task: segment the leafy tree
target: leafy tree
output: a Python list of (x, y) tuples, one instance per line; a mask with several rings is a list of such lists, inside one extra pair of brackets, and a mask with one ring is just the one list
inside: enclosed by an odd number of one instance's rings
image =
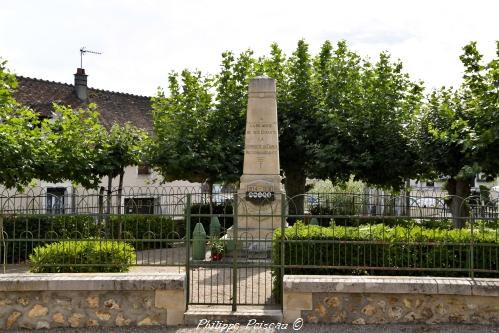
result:
[(420, 84), (412, 82), (402, 70), (402, 64), (398, 62), (391, 62), (388, 54), (382, 52), (377, 63), (373, 64), (348, 49), (345, 42), (339, 42), (335, 50), (329, 43), (325, 43), (315, 62), (317, 86), (321, 96), (322, 103), (317, 116), (321, 121), (320, 136), (316, 145), (314, 145), (315, 161), (314, 173), (317, 178), (339, 181), (347, 181), (350, 175), (354, 175), (356, 180), (380, 187), (397, 190), (403, 187), (405, 178), (417, 176), (417, 147), (415, 143), (411, 121), (420, 108), (423, 88)]
[(470, 215), (469, 207), (465, 201), (470, 195), (470, 183), (478, 172), (483, 172), (490, 178), (498, 177), (499, 173), (499, 159), (497, 158), (499, 150), (499, 100), (498, 96), (499, 68), (498, 62), (499, 54), (499, 42), (497, 46), (497, 58), (486, 64), (481, 63), (482, 56), (476, 48), (476, 43), (472, 42), (463, 48), (464, 52), (460, 58), (465, 68), (462, 85), (459, 89), (443, 88), (432, 92), (419, 118), (421, 125), (420, 137), (422, 156), (427, 175), (435, 177), (448, 177), (445, 187), (450, 197), (448, 203), (452, 213), (455, 227), (463, 227), (466, 219)]
[(12, 95), (17, 86), (16, 77), (5, 68), (6, 62), (0, 58), (0, 154), (1, 158), (0, 163), (0, 184), (8, 188), (16, 187), (19, 189), (28, 184), (37, 175), (36, 160), (35, 158), (40, 150), (43, 150), (40, 133), (39, 122), (37, 115), (32, 111), (16, 102)]
[(5, 69), (5, 62), (0, 62), (0, 153), (2, 157), (0, 164), (0, 183), (8, 188), (15, 187), (21, 188), (27, 185), (34, 179), (56, 182), (68, 180), (88, 188), (97, 188), (102, 176), (120, 177), (120, 190), (122, 187), (124, 167), (140, 163), (143, 153), (143, 143), (146, 138), (145, 132), (129, 124), (122, 126), (115, 124), (107, 131), (100, 122), (96, 105), (90, 104), (88, 109), (74, 110), (70, 107), (54, 104), (53, 118), (40, 121), (37, 113), (17, 103), (12, 95), (17, 85), (15, 77)]
[(146, 132), (136, 127), (129, 123), (125, 123), (123, 126), (115, 122), (109, 129), (105, 130), (101, 139), (98, 145), (100, 153), (97, 155), (96, 168), (100, 177), (107, 176), (108, 182), (107, 194), (108, 196), (107, 205), (107, 212), (110, 213), (112, 186), (112, 179), (119, 176), (118, 194), (117, 198), (118, 206), (118, 213), (121, 213), (121, 201), (123, 186), (123, 179), (126, 167), (132, 165), (138, 165), (144, 162), (145, 158), (145, 150), (147, 146), (148, 138)]
[[(202, 77), (201, 73), (184, 70), (181, 74), (171, 73), (169, 77), (169, 94), (167, 98), (160, 89), (157, 97), (153, 99), (154, 148), (152, 154), (152, 163), (166, 180), (184, 179), (195, 182), (207, 182), (212, 193), (212, 187), (215, 182), (232, 182), (237, 180), (241, 174), (244, 145), (244, 131), (247, 101), (247, 85), (249, 78), (254, 71), (255, 60), (251, 57), (252, 52), (248, 51), (243, 53), (236, 59), (230, 51), (223, 54), (221, 71), (215, 78)], [(212, 91), (216, 91), (216, 98), (213, 97)]]
[[(161, 91), (153, 104), (158, 155), (154, 158), (161, 173), (168, 179), (181, 178), (196, 181), (235, 181), (241, 174), (245, 117), (248, 81), (252, 76), (263, 73), (277, 79), (277, 97), (279, 124), (280, 162), (284, 175), (287, 195), (294, 198), (290, 210), (291, 214), (303, 214), (303, 197), (298, 195), (306, 192), (306, 177), (329, 178), (335, 180), (348, 180), (351, 174), (368, 183), (390, 187), (401, 187), (407, 174), (414, 174), (413, 161), (414, 154), (410, 147), (410, 116), (419, 106), (422, 87), (409, 80), (400, 63), (392, 63), (387, 54), (382, 54), (378, 63), (372, 65), (347, 48), (343, 41), (334, 49), (330, 42), (324, 43), (318, 56), (313, 59), (304, 40), (300, 40), (294, 53), (288, 59), (275, 43), (268, 58), (253, 59), (249, 50), (237, 59), (229, 52), (223, 54), (221, 73), (212, 81), (199, 75), (191, 82), (188, 72), (182, 73), (184, 85), (181, 92), (176, 75), (170, 77), (170, 96), (166, 98)], [(385, 166), (387, 159), (399, 164), (391, 170)], [(214, 103), (210, 93), (213, 89), (216, 93)]]
[[(310, 161), (314, 161), (312, 152), (309, 148), (312, 143), (316, 141), (319, 133), (317, 129), (318, 125), (315, 115), (319, 106), (319, 99), (316, 93), (316, 87), (314, 83), (312, 61), (307, 45), (304, 40), (300, 40), (296, 49), (283, 66), (278, 63), (282, 56), (276, 45), (272, 47), (272, 57), (269, 63), (271, 68), (270, 75), (275, 75), (282, 80), (277, 81), (278, 97), (277, 101), (279, 125), (279, 135), (280, 163), (285, 176), (285, 187), (286, 193), (291, 199), (290, 214), (303, 214), (304, 199), (303, 195), (306, 191), (305, 185), (307, 176), (311, 175)], [(278, 69), (282, 68), (281, 74)]]
[(258, 63), (252, 56), (252, 51), (249, 50), (242, 53), (236, 58), (232, 52), (224, 52), (222, 56), (222, 63), (220, 72), (216, 75), (213, 84), (216, 92), (213, 110), (209, 114), (207, 119), (208, 123), (208, 135), (211, 141), (211, 152), (214, 156), (218, 174), (212, 177), (212, 181), (219, 181), (228, 183), (238, 181), (242, 172), (244, 144), (244, 137), (248, 97), (248, 84), (251, 77), (257, 75), (257, 69)]
[(167, 98), (162, 90), (158, 91), (158, 96), (154, 98), (152, 102), (154, 134), (153, 140), (154, 146), (151, 153), (151, 162), (164, 178), (165, 181), (183, 179), (195, 182), (203, 182), (207, 180), (212, 183), (219, 178), (219, 164), (218, 156), (213, 156), (213, 142), (209, 136), (208, 123), (209, 114), (213, 108), (212, 95), (210, 91), (210, 79), (201, 77), (201, 73), (184, 70), (180, 76), (176, 73), (170, 73), (169, 78), (169, 90), (170, 94)]
[(101, 142), (104, 135), (104, 129), (99, 120), (99, 115), (94, 104), (90, 104), (88, 109), (80, 109), (74, 110), (70, 107), (54, 104), (54, 119), (44, 119), (41, 124), (41, 130), (43, 149), (39, 149), (36, 156), (37, 168), (36, 178), (51, 182), (57, 182), (68, 180), (88, 188), (96, 188), (100, 181), (100, 170), (95, 166), (102, 153), (102, 146)]

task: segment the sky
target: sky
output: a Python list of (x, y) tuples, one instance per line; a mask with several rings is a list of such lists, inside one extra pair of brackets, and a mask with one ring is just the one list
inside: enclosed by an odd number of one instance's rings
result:
[(231, 0), (164, 0), (86, 0), (59, 1), (51, 0), (0, 0), (0, 57), (8, 61), (7, 67), (18, 75), (68, 83), (74, 83), (73, 75), (80, 64), (80, 48), (101, 52), (101, 55), (88, 54), (83, 57), (89, 87), (149, 96), (155, 95), (158, 87), (167, 87), (167, 73), (187, 68), (213, 74), (218, 71), (222, 52), (229, 50), (239, 53), (249, 48), (258, 56), (268, 55), (270, 43), (275, 42), (289, 55), (300, 39), (306, 39), (312, 54), (316, 54), (323, 42), (329, 40), (334, 43), (343, 40), (360, 55), (375, 61), (381, 51), (388, 51), (394, 59), (400, 59), (413, 80), (423, 80), (428, 91), (434, 87), (459, 85), (462, 75), (462, 66), (459, 60), (463, 45), (475, 40), (485, 60), (491, 60), (495, 53), (495, 41), (499, 39), (499, 1), (487, 0), (462, 1), (434, 0), (405, 1), (371, 0), (330, 1), (258, 0), (245, 1)]

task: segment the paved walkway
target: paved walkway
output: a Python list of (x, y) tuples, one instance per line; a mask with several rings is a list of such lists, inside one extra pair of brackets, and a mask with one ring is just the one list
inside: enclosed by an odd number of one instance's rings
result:
[[(449, 325), (366, 325), (362, 326), (348, 325), (305, 325), (299, 330), (294, 330), (288, 326), (288, 330), (266, 329), (242, 326), (229, 332), (246, 333), (266, 333), (289, 332), (312, 333), (483, 333), (499, 333), (499, 325), (494, 326), (482, 325), (472, 325), (453, 324)], [(49, 332), (80, 333), (170, 333), (186, 333), (190, 332), (209, 333), (222, 332), (222, 330), (191, 327), (183, 327), (175, 328), (158, 326), (160, 327), (142, 328), (110, 328), (66, 329), (53, 329)], [(33, 330), (12, 330), (11, 333), (33, 333)]]

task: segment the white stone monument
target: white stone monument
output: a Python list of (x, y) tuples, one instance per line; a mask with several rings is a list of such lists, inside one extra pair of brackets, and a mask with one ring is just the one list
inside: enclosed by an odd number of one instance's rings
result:
[[(257, 77), (252, 79), (249, 85), (248, 104), (246, 126), (243, 174), (240, 180), (238, 211), (238, 239), (243, 240), (253, 240), (263, 243), (264, 240), (271, 240), (273, 231), (281, 226), (281, 198), (284, 191), (280, 174), (276, 88), (276, 80), (268, 77)], [(265, 244), (247, 242), (249, 247), (268, 248)]]

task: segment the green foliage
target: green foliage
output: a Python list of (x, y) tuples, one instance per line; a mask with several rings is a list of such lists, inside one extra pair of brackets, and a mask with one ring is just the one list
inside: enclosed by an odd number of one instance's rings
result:
[(35, 248), (33, 253), (30, 257), (30, 271), (34, 273), (69, 273), (92, 272), (127, 272), (131, 264), (135, 262), (136, 257), (134, 248), (125, 242), (94, 239), (88, 240), (79, 240), (63, 241), (42, 246)]
[(40, 131), (38, 117), (34, 112), (27, 108), (18, 104), (13, 97), (13, 93), (17, 86), (17, 83), (14, 75), (7, 71), (5, 65), (7, 63), (0, 58), (0, 168), (0, 184), (8, 188), (15, 187), (19, 189), (28, 184), (38, 174), (37, 165), (37, 157), (45, 148), (41, 141), (42, 137)]
[[(325, 227), (306, 225), (297, 222), (293, 227), (285, 228), (285, 255), (284, 262), (286, 266), (299, 265), (295, 268), (285, 267), (285, 274), (367, 275), (468, 276), (470, 263), (470, 240), (474, 241), (474, 266), (475, 270), (486, 269), (497, 269), (499, 261), (496, 253), (490, 250), (490, 244), (499, 244), (496, 229), (483, 228), (474, 231), (472, 238), (470, 229), (450, 229), (448, 224), (443, 228), (433, 226), (427, 227), (416, 224), (390, 227), (384, 224), (362, 225), (355, 227)], [(274, 265), (281, 265), (281, 244), (276, 241), (273, 247), (272, 256)], [(277, 292), (280, 287), (280, 269), (275, 269), (273, 273), (277, 278), (274, 279), (274, 287)], [(497, 277), (496, 273), (476, 272), (475, 276), (488, 276)], [(281, 236), (281, 229), (274, 231), (274, 240), (279, 240)]]
[(252, 57), (253, 53), (251, 50), (243, 51), (237, 58), (232, 52), (223, 52), (222, 57), (221, 71), (215, 76), (213, 83), (213, 89), (216, 91), (213, 109), (208, 118), (208, 134), (212, 144), (212, 151), (210, 152), (216, 159), (211, 163), (216, 163), (218, 170), (217, 180), (227, 183), (238, 181), (242, 172), (243, 158), (245, 124), (248, 99), (248, 86), (250, 78), (256, 75), (257, 60)]
[[(328, 178), (334, 181), (346, 181), (352, 173), (357, 180), (382, 187), (400, 189), (404, 183), (404, 178), (416, 176), (417, 169), (414, 164), (418, 152), (413, 141), (411, 119), (420, 107), (423, 89), (421, 84), (412, 82), (403, 70), (401, 62), (392, 62), (387, 52), (380, 54), (379, 60), (374, 64), (349, 50), (345, 42), (339, 42), (335, 49), (330, 45), (324, 45), (320, 57), (316, 61), (316, 67), (319, 68), (317, 79), (324, 102), (317, 115), (321, 124), (319, 141), (315, 148), (315, 159), (314, 176), (323, 179)], [(390, 167), (386, 167), (386, 162), (390, 162)]]
[(496, 178), (499, 174), (499, 161), (497, 157), (499, 152), (499, 96), (498, 92), (499, 80), (499, 41), (497, 45), (497, 57), (485, 65), (482, 61), (482, 56), (478, 51), (475, 42), (471, 42), (463, 48), (464, 52), (460, 58), (464, 66), (464, 72), (463, 81), (459, 89), (445, 88), (433, 91), (428, 98), (417, 119), (419, 125), (418, 141), (421, 146), (421, 154), (419, 158), (422, 164), (422, 171), (430, 178), (448, 177), (446, 189), (450, 195), (456, 195), (450, 199), (449, 206), (455, 219), (454, 223), (456, 227), (462, 227), (462, 221), (457, 218), (469, 216), (469, 208), (464, 204), (462, 198), (470, 196), (470, 187), (469, 182), (478, 172), (482, 172), (489, 178)]
[(18, 104), (13, 97), (13, 92), (17, 85), (15, 77), (6, 70), (5, 63), (0, 58), (0, 157), (0, 183), (8, 188), (15, 187), (19, 189), (27, 185), (35, 178), (53, 183), (68, 180), (88, 188), (95, 188), (100, 182), (100, 178), (104, 175), (117, 176), (126, 166), (136, 164), (142, 160), (144, 143), (146, 137), (145, 132), (129, 124), (121, 126), (115, 124), (107, 131), (100, 122), (97, 106), (91, 103), (87, 109), (74, 110), (67, 106), (53, 104), (53, 118), (40, 121), (38, 113)]
[(84, 239), (98, 236), (98, 227), (93, 216), (85, 215), (71, 216), (73, 215), (17, 215), (15, 216), (2, 216), (4, 238), (10, 240), (4, 249), (6, 257), (7, 263), (17, 263), (23, 261), (29, 257), (35, 247), (61, 239), (69, 238), (74, 239)]
[[(200, 203), (192, 204), (190, 209), (191, 215), (191, 234), (194, 229), (195, 225), (200, 222), (203, 226), (205, 230), (210, 230), (210, 226), (211, 218), (210, 214), (217, 215), (233, 215), (233, 209), (232, 202), (227, 200), (223, 203), (212, 203), (210, 208), (210, 203)], [(223, 233), (229, 228), (233, 225), (233, 216), (219, 216), (220, 225)]]
[(171, 243), (183, 236), (179, 227), (171, 218), (165, 216), (151, 215), (109, 215), (109, 223), (105, 224), (96, 220), (96, 216), (86, 215), (27, 215), (3, 216), (3, 228), (4, 238), (8, 240), (4, 249), (7, 263), (18, 263), (27, 259), (35, 247), (65, 239), (87, 239), (92, 238), (123, 239), (134, 245), (137, 250), (168, 247)]
[[(184, 70), (180, 76), (176, 73), (170, 74), (169, 97), (160, 91), (153, 102), (153, 111), (155, 132), (153, 162), (165, 179), (184, 179), (211, 183), (237, 180), (242, 171), (244, 132), (248, 82), (252, 76), (264, 74), (277, 79), (277, 101), (279, 124), (280, 164), (285, 177), (286, 194), (294, 199), (289, 212), (301, 214), (303, 210), (303, 196), (295, 196), (306, 192), (305, 183), (307, 177), (347, 181), (351, 174), (367, 183), (390, 187), (400, 187), (407, 176), (414, 175), (414, 154), (411, 148), (410, 116), (419, 108), (422, 86), (410, 81), (399, 62), (392, 63), (384, 52), (376, 64), (372, 64), (347, 48), (346, 42), (339, 42), (336, 48), (327, 40), (317, 56), (312, 56), (305, 41), (300, 39), (294, 52), (288, 58), (276, 43), (272, 44), (269, 57), (254, 58), (251, 51), (245, 51), (237, 59), (231, 51), (222, 55), (221, 71), (212, 78)], [(386, 160), (392, 161), (392, 167), (386, 168)]]
[(102, 139), (98, 144), (99, 153), (97, 159), (95, 167), (101, 176), (109, 176), (113, 178), (121, 174), (127, 166), (139, 164), (145, 160), (145, 151), (148, 144), (148, 137), (145, 131), (134, 126), (130, 123), (125, 123), (122, 127), (120, 124), (114, 123), (109, 130), (104, 130)]
[(164, 248), (172, 244), (170, 243), (181, 238), (180, 231), (174, 220), (167, 216), (155, 215), (135, 215), (128, 214), (124, 215), (111, 215), (109, 219), (108, 228), (106, 236), (112, 239), (124, 239), (133, 244), (136, 250), (143, 250), (157, 248)]
[[(315, 215), (360, 215), (365, 199), (363, 191), (365, 186), (362, 182), (356, 181), (352, 177), (346, 182), (341, 182), (335, 186), (330, 180), (320, 181), (314, 181), (311, 188), (308, 193), (312, 195), (316, 201), (309, 210), (310, 214)], [(343, 225), (357, 225), (359, 221), (349, 218), (337, 218), (335, 223)], [(329, 226), (331, 221), (329, 217), (318, 218), (319, 225), (324, 226)]]
[(362, 194), (365, 188), (365, 184), (359, 181), (355, 181), (352, 176), (348, 181), (344, 182), (340, 182), (334, 185), (331, 180), (314, 180), (311, 184), (312, 186), (308, 193), (322, 194), (339, 193)]
[(55, 115), (54, 120), (46, 119), (42, 122), (41, 129), (43, 140), (43, 151), (39, 151), (37, 158), (38, 173), (36, 178), (54, 183), (66, 180), (70, 180), (87, 188), (95, 188), (100, 182), (100, 174), (96, 165), (102, 153), (102, 142), (105, 132), (99, 120), (99, 115), (94, 104), (90, 104), (88, 109), (80, 109), (74, 110), (69, 107), (53, 104)]
[(152, 102), (154, 134), (151, 152), (151, 162), (162, 175), (166, 181), (183, 179), (195, 182), (203, 182), (207, 179), (213, 177), (217, 180), (218, 168), (216, 157), (212, 155), (212, 141), (208, 134), (208, 116), (212, 108), (212, 95), (209, 90), (211, 79), (203, 78), (199, 72), (192, 73), (184, 69), (180, 76), (176, 73), (170, 73), (169, 78), (169, 86), (170, 96), (166, 97), (161, 89)]
[(215, 255), (224, 254), (225, 252), (225, 243), (223, 240), (217, 239), (213, 239), (211, 240), (210, 240), (208, 245), (210, 246), (212, 256)]
[[(238, 179), (241, 174), (248, 81), (254, 71), (255, 61), (251, 56), (251, 51), (243, 52), (237, 59), (232, 52), (223, 52), (221, 71), (214, 77), (204, 76), (199, 72), (191, 72), (187, 70), (169, 75), (169, 97), (161, 89), (153, 100), (153, 124), (155, 133), (151, 153), (151, 162), (161, 174), (166, 181), (183, 179), (195, 182), (230, 182)], [(216, 92), (215, 98), (212, 91)]]

